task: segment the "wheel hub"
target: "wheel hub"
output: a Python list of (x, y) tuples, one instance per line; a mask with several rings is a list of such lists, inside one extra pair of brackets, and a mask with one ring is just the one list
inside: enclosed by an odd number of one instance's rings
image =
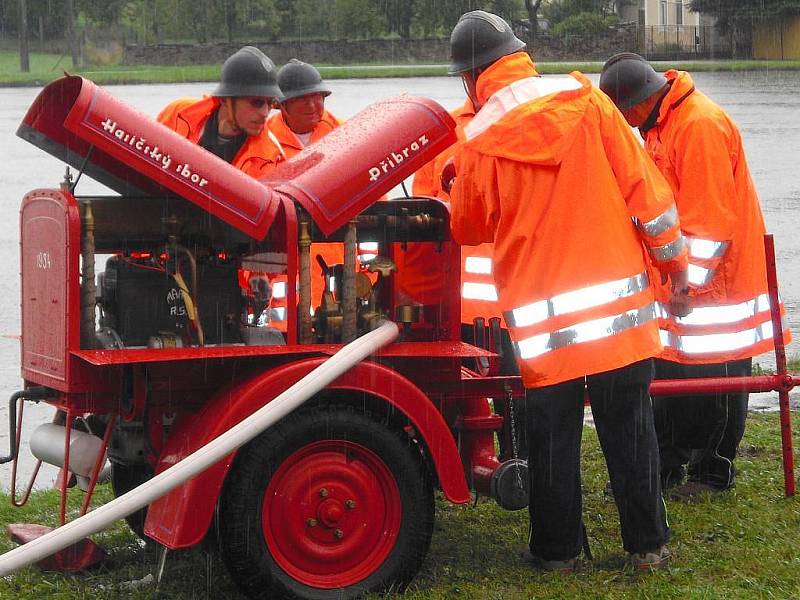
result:
[(330, 498), (321, 502), (316, 512), (318, 520), (324, 525), (330, 528), (337, 527), (345, 512), (344, 506), (339, 500)]

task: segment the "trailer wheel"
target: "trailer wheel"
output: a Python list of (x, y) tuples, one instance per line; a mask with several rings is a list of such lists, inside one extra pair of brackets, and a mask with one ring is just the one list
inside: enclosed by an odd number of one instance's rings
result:
[(290, 415), (242, 449), (235, 462), (220, 501), (218, 533), (223, 558), (238, 586), (252, 598), (296, 597), (315, 600), (352, 598), (371, 591), (403, 589), (418, 572), (429, 546), (434, 520), (433, 486), (418, 447), (402, 430), (371, 414), (342, 404), (304, 408)]
[[(112, 468), (111, 482), (114, 496), (118, 497), (122, 495), (144, 483), (153, 477), (153, 468), (148, 464), (127, 465), (114, 462)], [(140, 509), (126, 516), (125, 519), (131, 530), (141, 539), (145, 541), (152, 541), (144, 533), (144, 526), (147, 514), (147, 506)]]

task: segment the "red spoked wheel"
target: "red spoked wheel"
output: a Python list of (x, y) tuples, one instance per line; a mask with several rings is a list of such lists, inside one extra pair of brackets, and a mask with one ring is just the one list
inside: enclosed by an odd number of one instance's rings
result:
[(221, 497), (218, 533), (223, 556), (238, 585), (251, 597), (350, 598), (371, 591), (402, 588), (415, 576), (427, 551), (433, 526), (433, 489), (419, 450), (400, 427), (348, 406), (329, 405), (298, 410), (244, 448), (238, 456)]

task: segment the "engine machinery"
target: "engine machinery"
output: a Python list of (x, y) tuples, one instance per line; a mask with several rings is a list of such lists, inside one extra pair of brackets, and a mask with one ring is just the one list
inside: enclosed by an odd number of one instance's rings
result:
[(514, 418), (492, 412), (491, 397), (507, 401), (524, 395), (518, 378), (470, 370), (463, 365), (497, 357), (496, 352), (460, 341), (460, 248), (450, 239), (447, 204), (428, 198), (385, 199), (386, 193), (455, 140), (451, 117), (429, 99), (406, 97), (378, 101), (277, 169), (265, 181), (256, 181), (116, 99), (87, 80), (69, 75), (45, 87), (23, 120), (17, 134), (116, 191), (116, 196), (80, 196), (70, 175), (58, 189), (38, 189), (24, 196), (21, 209), (22, 375), (27, 388), (13, 397), (12, 410), (25, 399), (45, 400), (57, 409), (54, 421), (33, 433), (39, 458), (63, 466), (62, 498), (71, 473), (80, 475), (89, 498), (108, 456), (115, 495), (125, 494), (224, 433), (320, 365), (341, 347), (391, 319), (401, 327), (400, 339), (345, 373), (304, 405), (218, 463), (126, 519), (137, 534), (172, 549), (190, 547), (215, 534), (236, 582), (254, 598), (268, 589), (304, 597), (347, 597), (406, 584), (419, 569), (433, 529), (435, 486), (452, 502), (468, 502), (472, 491), (492, 495), (504, 508), (517, 509), (527, 506), (527, 465), (512, 444), (497, 455), (495, 438), (513, 439)]

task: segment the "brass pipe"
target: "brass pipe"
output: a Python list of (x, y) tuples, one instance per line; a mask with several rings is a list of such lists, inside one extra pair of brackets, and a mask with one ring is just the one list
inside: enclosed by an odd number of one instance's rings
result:
[(82, 233), (81, 240), (81, 283), (80, 287), (81, 317), (80, 329), (81, 349), (91, 349), (96, 347), (95, 320), (96, 291), (94, 262), (95, 255), (94, 231), (95, 227), (91, 201), (85, 199), (81, 204), (82, 213), (81, 218)]
[(298, 242), (299, 250), (299, 276), (300, 276), (298, 305), (300, 330), (298, 336), (301, 344), (313, 343), (312, 333), (311, 308), (311, 262), (310, 258), (311, 242), (310, 228), (307, 220), (304, 219), (300, 221), (300, 230)]
[(350, 221), (345, 235), (344, 246), (344, 257), (341, 308), (343, 318), (342, 325), (342, 343), (349, 343), (357, 338), (357, 321), (356, 288), (355, 280), (356, 276), (357, 234), (355, 221)]

